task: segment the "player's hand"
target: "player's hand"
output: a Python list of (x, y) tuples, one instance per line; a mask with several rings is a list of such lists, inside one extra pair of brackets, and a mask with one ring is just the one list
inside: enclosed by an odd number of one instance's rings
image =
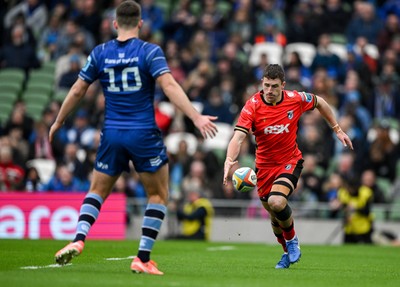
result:
[(216, 137), (215, 136), (218, 131), (217, 126), (212, 122), (216, 120), (217, 120), (218, 117), (214, 116), (204, 115), (200, 115), (194, 120), (194, 124), (201, 133), (204, 139)]
[(52, 143), (54, 138), (55, 133), (63, 126), (63, 123), (60, 123), (56, 121), (57, 122), (54, 122), (50, 128), (49, 135), (49, 142)]
[(352, 142), (346, 133), (344, 133), (341, 129), (340, 131), (336, 133), (337, 138), (341, 141), (344, 146), (346, 147), (348, 146), (352, 151), (353, 149), (353, 147)]
[(239, 162), (238, 161), (234, 161), (229, 157), (227, 157), (224, 164), (224, 171), (223, 184), (226, 185), (227, 185), (228, 180), (229, 172), (233, 165), (234, 165)]

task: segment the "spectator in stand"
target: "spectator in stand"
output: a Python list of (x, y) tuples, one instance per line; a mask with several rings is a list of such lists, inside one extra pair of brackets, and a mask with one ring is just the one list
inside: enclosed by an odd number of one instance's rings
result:
[(376, 176), (383, 177), (392, 181), (394, 181), (396, 174), (396, 164), (399, 157), (399, 144), (394, 141), (391, 137), (390, 132), (390, 123), (386, 120), (382, 120), (374, 127), (372, 127), (373, 133), (371, 131), (368, 138), (369, 142), (369, 148), (364, 158), (365, 158), (364, 166), (365, 166), (373, 170), (376, 174)]
[(330, 35), (324, 33), (319, 36), (317, 49), (316, 54), (314, 58), (310, 67), (311, 71), (315, 74), (317, 70), (322, 68), (326, 70), (328, 74), (335, 78), (339, 79), (343, 78), (343, 72), (342, 63), (340, 59), (336, 54), (332, 53), (329, 49), (329, 45), (331, 42)]
[(25, 103), (22, 101), (18, 101), (14, 104), (14, 108), (13, 110), (10, 118), (5, 124), (4, 129), (4, 133), (7, 134), (14, 128), (17, 127), (21, 128), (23, 132), (23, 139), (29, 141), (31, 135), (34, 127), (34, 121), (30, 116), (26, 114), (26, 110)]
[(346, 32), (347, 39), (348, 43), (353, 44), (355, 43), (357, 38), (361, 36), (365, 37), (368, 41), (368, 42), (377, 45), (378, 41), (379, 34), (384, 26), (382, 21), (375, 13), (375, 9), (374, 4), (368, 2), (358, 1), (357, 5), (357, 9), (354, 14), (347, 27)]
[[(144, 22), (148, 24), (152, 33), (159, 32), (160, 32), (164, 25), (164, 11), (157, 5), (154, 0), (143, 0), (141, 1), (142, 13), (142, 18)], [(167, 13), (170, 11), (165, 11)]]
[(59, 36), (57, 39), (56, 46), (57, 48), (55, 54), (55, 58), (57, 59), (68, 52), (72, 43), (78, 41), (83, 53), (88, 54), (90, 50), (94, 48), (95, 44), (95, 40), (93, 36), (87, 31), (78, 25), (75, 19), (69, 17), (65, 22), (62, 28)]
[(302, 175), (303, 183), (303, 190), (310, 192), (310, 196), (307, 200), (316, 201), (325, 201), (324, 195), (322, 191), (323, 179), (324, 181), (322, 169), (318, 164), (318, 157), (314, 154), (309, 153), (309, 154), (304, 153), (304, 159)]
[(25, 174), (24, 170), (21, 166), (17, 165), (13, 162), (13, 157), (12, 150), (11, 146), (5, 145), (2, 140), (0, 147), (0, 191), (11, 191), (19, 189), (22, 182)]
[(11, 44), (12, 42), (12, 32), (15, 26), (19, 26), (20, 25), (24, 27), (24, 32), (23, 36), (24, 42), (28, 43), (28, 44), (36, 49), (37, 43), (36, 35), (34, 35), (33, 31), (28, 25), (27, 27), (25, 16), (21, 13), (15, 16), (12, 23), (5, 31), (4, 36), (4, 43), (7, 44)]
[(78, 36), (77, 34), (72, 42), (71, 42), (67, 52), (61, 56), (56, 59), (55, 74), (55, 83), (59, 82), (60, 78), (64, 73), (68, 72), (70, 65), (70, 60), (72, 56), (76, 55), (79, 56), (81, 68), (85, 65), (87, 58), (86, 54), (84, 52), (83, 34), (78, 34)]
[(78, 25), (85, 30), (91, 34), (96, 43), (100, 43), (99, 40), (99, 28), (101, 25), (102, 18), (100, 13), (97, 8), (98, 5), (95, 0), (84, 0), (82, 4), (82, 9), (79, 14), (75, 18)]
[(180, 0), (177, 5), (169, 19), (165, 21), (165, 25), (163, 27), (163, 31), (165, 38), (165, 42), (171, 39), (177, 42), (181, 46), (186, 46), (194, 33), (196, 28), (197, 22), (197, 17), (191, 12), (190, 5), (190, 0)]
[(202, 112), (204, 114), (210, 114), (214, 115), (218, 117), (218, 122), (221, 122), (231, 124), (233, 123), (235, 116), (232, 111), (231, 109), (231, 105), (224, 103), (220, 89), (217, 87), (212, 87), (208, 95), (207, 100), (204, 105), (204, 108)]
[(377, 44), (380, 54), (383, 54), (385, 50), (389, 47), (392, 40), (396, 35), (400, 35), (400, 29), (399, 16), (398, 16), (394, 14), (389, 14), (386, 18), (384, 28), (379, 32)]
[(309, 125), (303, 128), (301, 134), (298, 139), (298, 144), (301, 151), (305, 154), (314, 154), (317, 160), (316, 165), (326, 168), (328, 166), (333, 146), (331, 141), (328, 141), (320, 131), (317, 125), (313, 124), (314, 125)]
[(69, 70), (62, 74), (58, 83), (58, 89), (67, 91), (70, 89), (77, 79), (81, 68), (81, 63), (80, 58), (78, 54), (74, 54), (70, 56), (69, 63)]
[(388, 201), (385, 195), (385, 192), (386, 192), (387, 195), (389, 191), (384, 192), (377, 183), (377, 180), (375, 172), (371, 169), (367, 169), (362, 172), (361, 179), (361, 185), (370, 188), (373, 192), (373, 202), (378, 204), (387, 203)]
[(182, 227), (181, 234), (177, 237), (178, 239), (199, 240), (210, 240), (211, 231), (212, 225), (212, 219), (214, 215), (214, 209), (210, 201), (206, 198), (201, 195), (201, 192), (194, 190), (189, 192), (187, 200), (182, 209), (177, 209), (177, 217), (180, 222)]
[(24, 185), (25, 191), (29, 192), (33, 192), (42, 191), (44, 187), (44, 185), (41, 181), (41, 179), (37, 169), (34, 167), (29, 167), (26, 172), (26, 176), (24, 180)]
[(235, 11), (234, 10), (233, 20), (228, 22), (228, 29), (229, 35), (238, 34), (241, 38), (244, 43), (251, 43), (252, 39), (252, 23), (250, 19), (250, 17), (249, 10), (245, 8), (240, 8)]
[(372, 242), (371, 236), (373, 228), (373, 219), (371, 211), (373, 200), (373, 193), (371, 189), (365, 186), (362, 186), (357, 178), (350, 178), (345, 180), (343, 187), (339, 189), (338, 196), (339, 200), (341, 203), (344, 214), (344, 243), (348, 243), (352, 244), (357, 243), (364, 243), (371, 244)]
[(92, 163), (89, 158), (87, 153), (83, 152), (76, 143), (68, 143), (65, 147), (64, 156), (62, 160), (62, 164), (68, 167), (69, 170), (73, 172), (74, 177), (78, 178), (82, 182), (88, 179), (90, 173), (92, 168)]
[(41, 60), (44, 61), (51, 61), (55, 59), (55, 55), (57, 47), (56, 44), (61, 33), (62, 21), (61, 16), (55, 13), (53, 13), (50, 18), (48, 25), (45, 27), (38, 40), (38, 48)]
[(345, 1), (339, 0), (327, 0), (324, 9), (322, 17), (323, 17), (323, 29), (325, 33), (332, 34), (344, 34), (349, 21), (351, 18), (351, 12), (349, 8), (347, 3), (342, 3)]
[(203, 12), (200, 17), (199, 22), (199, 26), (202, 31), (204, 31), (206, 37), (205, 41), (209, 42), (209, 51), (210, 59), (214, 64), (218, 58), (218, 54), (220, 50), (228, 40), (228, 34), (224, 26), (223, 20), (223, 16), (216, 8), (213, 10), (210, 8), (207, 12)]
[(400, 118), (400, 106), (399, 87), (396, 77), (391, 77), (383, 76), (376, 79), (376, 84), (371, 102), (371, 109), (374, 117), (379, 119), (386, 118)]
[(11, 43), (4, 46), (0, 51), (0, 68), (19, 68), (25, 70), (27, 75), (31, 69), (40, 67), (40, 63), (37, 57), (35, 47), (32, 47), (27, 41), (24, 36), (26, 32), (24, 25), (17, 25), (13, 26), (11, 34)]
[(30, 140), (30, 158), (52, 159), (53, 160), (55, 159), (52, 146), (49, 141), (48, 136), (48, 130), (49, 126), (44, 123), (46, 122), (40, 121), (35, 123), (34, 131), (32, 133)]
[(5, 27), (10, 27), (14, 20), (14, 18), (21, 14), (25, 17), (27, 26), (31, 28), (34, 33), (35, 37), (38, 37), (45, 27), (47, 23), (48, 16), (48, 12), (46, 7), (44, 3), (40, 0), (24, 0), (10, 9), (5, 16), (4, 23)]
[(61, 192), (86, 192), (86, 187), (82, 185), (82, 182), (78, 178), (74, 176), (72, 171), (65, 165), (58, 165), (56, 168), (55, 174), (52, 176), (48, 183), (44, 186), (42, 191)]
[(255, 15), (256, 23), (255, 34), (264, 34), (265, 29), (266, 19), (268, 19), (276, 25), (276, 30), (280, 33), (284, 33), (286, 30), (286, 21), (285, 16), (281, 10), (275, 8), (276, 0), (256, 0), (255, 3), (255, 11), (257, 11)]
[(343, 185), (343, 179), (340, 174), (336, 172), (332, 172), (324, 182), (322, 188), (324, 196), (324, 201), (327, 201), (329, 204), (329, 217), (332, 218), (336, 218), (338, 215), (340, 211), (341, 204), (339, 200), (338, 199), (338, 194), (339, 190)]
[(202, 161), (198, 160), (194, 160), (190, 165), (190, 169), (188, 174), (182, 180), (183, 200), (187, 200), (189, 192), (195, 190), (201, 191), (207, 198), (212, 198), (212, 192), (209, 187), (209, 184), (207, 174), (207, 166)]
[(80, 109), (75, 115), (72, 127), (67, 130), (67, 138), (69, 143), (74, 143), (78, 144), (81, 148), (90, 148), (93, 143), (95, 135), (96, 130), (89, 124), (89, 116), (86, 110)]
[(287, 43), (293, 43), (300, 42), (313, 43), (313, 44), (317, 43), (317, 39), (314, 33), (309, 33), (310, 29), (310, 25), (308, 21), (308, 15), (307, 17), (308, 12), (298, 8), (293, 11), (292, 15), (288, 18), (288, 22), (286, 30)]

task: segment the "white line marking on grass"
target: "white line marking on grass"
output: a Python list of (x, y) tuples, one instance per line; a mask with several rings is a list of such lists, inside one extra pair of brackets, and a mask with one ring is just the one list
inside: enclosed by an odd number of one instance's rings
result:
[(73, 264), (71, 263), (69, 263), (65, 265), (54, 264), (43, 266), (28, 266), (20, 267), (20, 269), (29, 269), (34, 270), (38, 269), (51, 268), (58, 268), (66, 266), (69, 266)]
[(207, 251), (227, 251), (234, 250), (237, 248), (234, 246), (220, 246), (216, 247), (211, 247), (207, 248)]
[(117, 258), (105, 258), (105, 260), (112, 261), (126, 260), (135, 258), (135, 256), (127, 256), (129, 257)]

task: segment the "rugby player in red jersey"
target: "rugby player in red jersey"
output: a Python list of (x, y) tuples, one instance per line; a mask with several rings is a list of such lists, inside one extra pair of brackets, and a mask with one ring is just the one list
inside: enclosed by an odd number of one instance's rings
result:
[(237, 159), (241, 146), (247, 135), (251, 131), (255, 137), (257, 147), (255, 167), (256, 166), (258, 195), (264, 207), (270, 214), (272, 229), (278, 241), (284, 249), (284, 253), (275, 268), (289, 268), (291, 264), (298, 262), (301, 256), (299, 241), (295, 232), (292, 212), (287, 200), (296, 187), (303, 165), (302, 154), (296, 142), (299, 121), (302, 114), (316, 108), (332, 128), (343, 145), (353, 149), (352, 143), (348, 136), (343, 132), (338, 124), (334, 114), (328, 103), (320, 97), (309, 93), (284, 90), (285, 82), (285, 76), (283, 68), (276, 64), (270, 64), (265, 67), (262, 82), (262, 90), (253, 95), (246, 103), (242, 109), (234, 130), (234, 134), (228, 146), (224, 169), (224, 184), (227, 184), (227, 180), (231, 167), (237, 163)]

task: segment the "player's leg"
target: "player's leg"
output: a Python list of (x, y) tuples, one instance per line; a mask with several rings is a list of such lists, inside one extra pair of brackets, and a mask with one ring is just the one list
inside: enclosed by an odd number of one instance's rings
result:
[(282, 230), (282, 234), (285, 240), (290, 262), (294, 263), (300, 260), (301, 254), (299, 245), (294, 226), (294, 220), (292, 216), (292, 211), (288, 203), (287, 199), (294, 189), (297, 183), (298, 178), (291, 174), (281, 174), (275, 181), (270, 192), (268, 200), (268, 204), (269, 208), (273, 211), (280, 226)]
[(121, 143), (124, 138), (123, 134), (114, 134), (119, 131), (111, 130), (103, 130), (101, 138), (101, 143), (97, 152), (96, 159), (95, 168), (93, 172), (91, 184), (89, 191), (83, 201), (80, 210), (76, 232), (76, 236), (72, 242), (56, 253), (56, 262), (60, 264), (67, 264), (72, 258), (81, 254), (84, 246), (84, 242), (88, 234), (90, 229), (97, 219), (101, 209), (102, 204), (112, 191), (112, 188), (119, 176), (124, 170), (129, 170), (129, 163), (124, 148)]
[(139, 173), (140, 179), (146, 191), (148, 198), (148, 204), (145, 211), (142, 226), (142, 235), (140, 241), (137, 257), (133, 261), (131, 265), (131, 270), (137, 273), (148, 273), (158, 275), (162, 275), (163, 273), (157, 269), (157, 267), (154, 261), (150, 260), (150, 255), (157, 237), (162, 225), (167, 209), (166, 205), (168, 196), (168, 164), (164, 164), (160, 169), (153, 173), (147, 172), (143, 172)]
[(81, 254), (83, 250), (86, 237), (98, 217), (103, 203), (110, 193), (114, 184), (118, 177), (118, 175), (112, 176), (94, 170), (90, 190), (86, 195), (81, 206), (75, 237), (72, 242), (56, 253), (55, 259), (58, 264), (65, 265), (75, 257)]

